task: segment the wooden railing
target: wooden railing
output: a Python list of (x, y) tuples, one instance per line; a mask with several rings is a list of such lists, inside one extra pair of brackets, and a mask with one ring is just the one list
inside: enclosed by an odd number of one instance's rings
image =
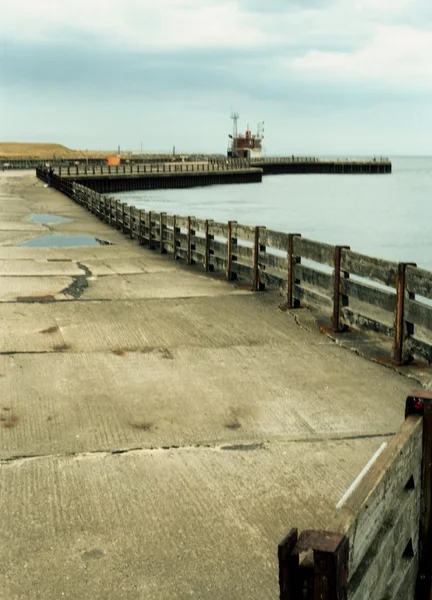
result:
[(340, 158), (328, 158), (304, 156), (296, 156), (292, 155), (287, 157), (273, 157), (269, 156), (261, 157), (251, 157), (249, 162), (252, 164), (257, 163), (262, 164), (269, 163), (273, 164), (280, 163), (294, 163), (299, 162), (304, 163), (317, 162), (352, 163), (358, 162), (365, 163), (383, 163), (387, 164), (390, 163), (390, 159), (386, 157), (382, 157), (348, 158), (344, 159)]
[(332, 600), (429, 600), (432, 596), (432, 392), (416, 389), (406, 400), (406, 420), (396, 435), (378, 451), (339, 502), (335, 518), (326, 531), (304, 531), (299, 535), (297, 529), (292, 529), (278, 547), (280, 592), (281, 600), (313, 599)]
[[(252, 290), (261, 290), (266, 287), (280, 289), (285, 299), (284, 304), (287, 309), (294, 309), (304, 305), (317, 310), (329, 319), (329, 328), (334, 332), (343, 332), (350, 327), (375, 331), (393, 338), (393, 360), (399, 364), (409, 362), (416, 356), (432, 364), (432, 273), (409, 263), (399, 263), (371, 257), (355, 252), (344, 246), (335, 246), (304, 238), (299, 234), (290, 234), (268, 229), (262, 226), (246, 226), (233, 221), (226, 223), (137, 209), (112, 197), (102, 195), (68, 178), (53, 175), (52, 182), (55, 187), (108, 223), (149, 247), (158, 249), (190, 264), (202, 265), (206, 271), (223, 271), (228, 281), (239, 278), (251, 284)], [(41, 179), (46, 180), (46, 173), (41, 169), (36, 172)]]
[(63, 176), (82, 177), (86, 176), (121, 175), (129, 175), (173, 173), (196, 172), (196, 173), (222, 171), (230, 171), (250, 168), (248, 161), (239, 159), (237, 160), (204, 162), (164, 163), (133, 163), (117, 165), (105, 165), (101, 164), (85, 165), (85, 164), (63, 167), (61, 166), (55, 169), (56, 174)]

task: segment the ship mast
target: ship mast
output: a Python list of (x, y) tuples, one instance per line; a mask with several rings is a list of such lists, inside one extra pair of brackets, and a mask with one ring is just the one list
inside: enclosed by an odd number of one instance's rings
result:
[(233, 120), (233, 132), (232, 139), (233, 137), (232, 146), (232, 150), (234, 151), (236, 146), (236, 142), (238, 135), (238, 123), (239, 115), (237, 112), (233, 111), (231, 115), (231, 119)]

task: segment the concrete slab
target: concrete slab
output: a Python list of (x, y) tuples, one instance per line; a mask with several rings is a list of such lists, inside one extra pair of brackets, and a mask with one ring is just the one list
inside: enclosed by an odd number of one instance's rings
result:
[(67, 299), (65, 295), (61, 293), (69, 287), (73, 281), (70, 277), (53, 276), (49, 277), (42, 276), (12, 277), (2, 276), (0, 280), (1, 285), (0, 290), (0, 302), (8, 302), (15, 301), (22, 302), (33, 301), (40, 298), (63, 300)]
[[(402, 422), (404, 401), (413, 381), (345, 350), (319, 331), (308, 311), (290, 315), (280, 310), (278, 293), (251, 294), (140, 247), (52, 189), (45, 188), (30, 174), (9, 176), (0, 176), (0, 197), (15, 197), (20, 209), (3, 221), (11, 231), (0, 231), (0, 289), (4, 299), (53, 292), (53, 301), (0, 302), (0, 490), (0, 588), (6, 599), (170, 599), (277, 598), (277, 543), (290, 528), (325, 528), (341, 495), (380, 445)], [(5, 246), (33, 233), (20, 230), (25, 217), (35, 212), (72, 216), (75, 224), (56, 224), (56, 233), (84, 233), (117, 241), (115, 246), (68, 248), (28, 248)]]
[(89, 281), (89, 285), (82, 295), (82, 300), (107, 299), (115, 300), (122, 299), (161, 298), (200, 297), (215, 296), (233, 294), (250, 294), (250, 292), (235, 289), (231, 286), (227, 286), (226, 282), (211, 280), (207, 277), (192, 274), (179, 270), (148, 274), (134, 274), (109, 276)]
[(300, 528), (325, 527), (345, 489), (381, 444), (383, 437), (349, 441), (284, 444), (267, 444), (261, 447), (190, 448), (131, 452), (124, 454), (89, 454), (14, 461), (1, 465), (2, 493), (0, 497), (0, 514), (8, 516), (0, 520), (0, 584), (4, 598), (122, 600), (150, 599), (157, 600), (198, 598), (202, 600), (228, 599), (233, 600), (278, 598), (277, 544), (285, 534), (290, 523), (295, 522)]
[(57, 260), (53, 262), (49, 262), (45, 260), (0, 260), (0, 277), (9, 276), (21, 277), (34, 276), (54, 276), (58, 275), (69, 276), (76, 276), (85, 275), (85, 271), (77, 265), (77, 263), (70, 260)]

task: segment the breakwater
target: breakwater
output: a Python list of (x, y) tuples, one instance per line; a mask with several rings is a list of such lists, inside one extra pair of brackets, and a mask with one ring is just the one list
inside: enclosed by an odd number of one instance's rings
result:
[[(245, 226), (233, 221), (226, 223), (137, 209), (112, 197), (103, 195), (68, 177), (53, 175), (53, 186), (109, 224), (143, 245), (192, 264), (201, 265), (207, 272), (222, 271), (228, 280), (241, 279), (257, 291), (267, 288), (279, 288), (284, 295), (284, 306), (288, 309), (296, 309), (303, 305), (314, 308), (327, 318), (328, 325), (322, 325), (339, 334), (352, 329), (373, 331), (393, 340), (393, 350), (390, 359), (397, 364), (409, 363), (415, 358), (432, 363), (432, 306), (427, 302), (432, 300), (432, 273), (409, 263), (388, 261), (352, 251), (349, 247), (328, 244), (304, 238), (298, 233), (284, 233), (260, 227)], [(46, 181), (46, 172), (37, 170), (38, 177)]]

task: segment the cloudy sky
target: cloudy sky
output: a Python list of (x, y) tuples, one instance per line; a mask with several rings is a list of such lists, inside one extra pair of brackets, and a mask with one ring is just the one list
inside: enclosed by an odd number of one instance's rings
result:
[(267, 154), (432, 154), (432, 0), (0, 0), (0, 140), (58, 142), (76, 148), (115, 148), (157, 150), (209, 151), (224, 152), (231, 127), (230, 114), (233, 108), (239, 112), (241, 129), (265, 120), (265, 150)]

